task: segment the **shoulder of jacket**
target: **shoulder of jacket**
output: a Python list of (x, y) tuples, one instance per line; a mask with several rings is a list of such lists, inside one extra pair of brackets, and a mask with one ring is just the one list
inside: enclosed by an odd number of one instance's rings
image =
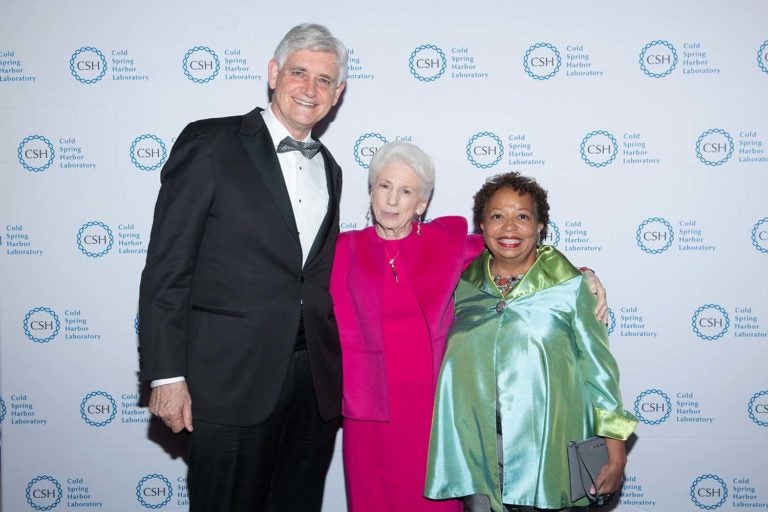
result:
[(219, 129), (232, 127), (239, 128), (242, 122), (243, 117), (241, 114), (236, 116), (231, 116), (201, 119), (189, 123), (188, 128), (193, 128), (202, 132), (206, 132)]
[(436, 218), (423, 225), (424, 232), (437, 236), (460, 239), (462, 241), (466, 239), (468, 232), (467, 230), (468, 226), (467, 220), (463, 217), (457, 216), (446, 216)]
[(340, 232), (337, 237), (337, 245), (341, 244), (348, 245), (364, 239), (365, 237), (369, 236), (368, 229), (370, 228), (366, 228), (359, 230), (349, 230)]

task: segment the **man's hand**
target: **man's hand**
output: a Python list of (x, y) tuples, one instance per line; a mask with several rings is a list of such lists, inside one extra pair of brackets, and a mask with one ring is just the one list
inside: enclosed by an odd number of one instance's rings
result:
[(186, 382), (182, 381), (168, 384), (163, 384), (152, 389), (149, 404), (149, 409), (151, 413), (157, 416), (175, 433), (185, 429), (191, 432), (193, 430), (192, 421), (191, 398), (189, 394)]
[(597, 304), (594, 312), (596, 317), (604, 324), (608, 325), (609, 320), (607, 299), (606, 298), (606, 291), (602, 284), (591, 269), (585, 269), (581, 271), (587, 279), (589, 289), (597, 298)]

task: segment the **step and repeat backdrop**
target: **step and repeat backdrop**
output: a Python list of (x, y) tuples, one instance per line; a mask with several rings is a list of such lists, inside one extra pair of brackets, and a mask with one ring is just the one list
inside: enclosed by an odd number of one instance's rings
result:
[[(579, 265), (594, 267), (609, 291), (611, 344), (621, 367), (624, 403), (641, 421), (631, 442), (626, 482), (615, 511), (768, 510), (768, 371), (768, 15), (765, 1), (521, 2), (394, 1), (369, 5), (336, 1), (282, 5), (248, 1), (73, 2), (5, 0), (0, 18), (0, 354), (0, 407), (3, 510), (187, 510), (185, 436), (174, 436), (151, 419), (142, 403), (147, 393), (137, 381), (137, 297), (161, 170), (183, 125), (198, 118), (244, 113), (269, 101), (265, 68), (279, 39), (295, 24), (309, 20), (326, 24), (350, 49), (348, 90), (319, 135), (344, 168), (342, 230), (365, 226), (367, 163), (380, 145), (393, 140), (413, 141), (435, 157), (438, 184), (427, 216), (471, 215), (471, 197), (487, 177), (513, 169), (536, 177), (550, 192), (552, 218), (549, 240)], [(342, 464), (338, 450), (329, 475), (324, 510), (345, 510)]]

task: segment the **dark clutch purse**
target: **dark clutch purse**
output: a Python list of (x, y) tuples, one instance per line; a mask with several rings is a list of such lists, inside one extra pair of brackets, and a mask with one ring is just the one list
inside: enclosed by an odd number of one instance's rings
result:
[(567, 448), (569, 467), (571, 501), (576, 501), (586, 496), (592, 505), (602, 505), (606, 502), (608, 497), (589, 493), (590, 487), (597, 487), (596, 481), (601, 469), (608, 462), (608, 454), (605, 440), (600, 437), (592, 437), (580, 442), (570, 441)]

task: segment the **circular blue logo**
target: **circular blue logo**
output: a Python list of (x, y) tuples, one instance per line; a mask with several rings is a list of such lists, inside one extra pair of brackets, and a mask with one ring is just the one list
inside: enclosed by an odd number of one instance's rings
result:
[(77, 245), (81, 252), (87, 256), (95, 258), (104, 256), (110, 251), (114, 243), (114, 236), (109, 226), (102, 222), (98, 221), (90, 221), (85, 224), (78, 230), (77, 237)]
[(728, 496), (728, 490), (726, 484), (719, 476), (712, 474), (706, 474), (700, 476), (693, 481), (690, 488), (690, 497), (692, 502), (699, 508), (707, 510), (712, 510), (721, 507), (725, 502)]
[(718, 305), (714, 304), (705, 304), (697, 309), (692, 316), (691, 325), (694, 332), (700, 339), (707, 340), (716, 340), (724, 336), (729, 328), (730, 324), (729, 316), (725, 309)]
[(604, 130), (597, 130), (589, 133), (584, 137), (580, 145), (580, 153), (582, 160), (590, 166), (599, 168), (604, 167), (612, 163), (616, 158), (618, 151), (618, 145), (614, 136), (610, 133)]
[(52, 309), (45, 307), (35, 307), (26, 314), (23, 321), (23, 326), (24, 332), (28, 339), (36, 343), (48, 343), (56, 337), (60, 330), (61, 324), (58, 316)]
[(70, 72), (75, 79), (81, 83), (86, 84), (93, 84), (99, 81), (105, 76), (107, 69), (107, 60), (103, 53), (95, 47), (81, 47), (72, 54), (69, 63)]
[(671, 413), (672, 405), (668, 395), (659, 389), (649, 389), (642, 392), (636, 399), (634, 403), (634, 412), (638, 419), (643, 423), (649, 425), (657, 425), (662, 423), (668, 419)]
[(762, 44), (758, 50), (757, 55), (757, 62), (759, 67), (764, 73), (768, 74), (768, 40)]
[(152, 134), (142, 134), (133, 141), (130, 148), (130, 155), (132, 163), (139, 169), (143, 171), (153, 171), (159, 169), (165, 163), (167, 156), (167, 151), (164, 142), (158, 137)]
[(555, 76), (559, 71), (562, 63), (561, 54), (555, 46), (545, 42), (540, 42), (528, 48), (524, 56), (524, 68), (527, 75), (536, 80), (548, 80)]
[(51, 476), (47, 475), (42, 475), (34, 478), (29, 482), (26, 488), (26, 501), (35, 511), (48, 511), (54, 509), (61, 501), (63, 495), (61, 486), (57, 480)]
[(610, 307), (608, 310), (609, 320), (609, 324), (607, 328), (608, 335), (610, 335), (614, 332), (616, 325), (616, 317), (612, 309)]
[(136, 315), (133, 322), (134, 329), (136, 334), (138, 335), (140, 334), (139, 327), (139, 316), (137, 313)]
[(504, 147), (500, 138), (492, 132), (485, 131), (474, 134), (466, 144), (466, 155), (469, 162), (476, 167), (483, 169), (488, 169), (495, 166), (501, 161), (504, 154)]
[(355, 142), (353, 152), (355, 160), (362, 169), (368, 169), (370, 161), (373, 156), (380, 147), (388, 142), (384, 136), (378, 133), (373, 132), (369, 132), (359, 136)]
[(761, 219), (753, 226), (751, 234), (752, 242), (753, 246), (759, 251), (768, 255), (768, 226), (765, 225), (768, 223), (768, 216)]
[(558, 226), (555, 222), (550, 219), (548, 225), (547, 234), (541, 241), (542, 244), (547, 244), (552, 246), (557, 247), (560, 241), (560, 231)]
[(720, 129), (709, 129), (702, 133), (698, 138), (696, 142), (696, 153), (699, 160), (703, 163), (710, 166), (718, 166), (723, 164), (730, 159), (734, 151), (734, 142), (731, 136), (727, 131)]
[(444, 73), (447, 67), (447, 62), (445, 54), (441, 48), (432, 44), (425, 44), (418, 47), (411, 52), (409, 59), (409, 70), (413, 77), (423, 82), (431, 82), (440, 78)]
[(80, 404), (80, 413), (83, 420), (89, 425), (95, 427), (103, 427), (112, 422), (116, 416), (117, 408), (116, 403), (111, 395), (103, 391), (95, 391), (87, 394), (82, 400)]
[[(751, 420), (758, 425), (764, 427), (768, 427), (768, 390), (762, 390), (751, 397), (748, 406), (748, 413)], [(760, 419), (758, 415), (763, 417), (765, 419)]]
[(220, 62), (216, 53), (211, 49), (205, 46), (196, 46), (186, 51), (183, 61), (183, 69), (186, 77), (193, 82), (200, 84), (207, 83), (215, 79), (220, 70)]
[(17, 149), (17, 155), (20, 165), (27, 170), (31, 172), (41, 172), (46, 170), (52, 165), (55, 155), (54, 147), (48, 139), (40, 135), (31, 135), (23, 139), (20, 143)]
[(150, 509), (160, 509), (169, 503), (173, 494), (172, 486), (169, 480), (165, 476), (156, 473), (144, 476), (139, 482), (136, 487), (135, 494), (139, 503), (145, 508)]
[(6, 415), (7, 411), (7, 409), (4, 401), (0, 395), (0, 424), (2, 423)]
[(645, 75), (652, 78), (664, 78), (673, 72), (678, 63), (678, 56), (675, 47), (669, 42), (662, 40), (654, 40), (645, 45), (641, 51), (639, 57), (640, 66)]
[(669, 249), (674, 239), (674, 232), (671, 224), (663, 218), (659, 217), (652, 217), (643, 221), (638, 227), (636, 231), (636, 244), (645, 252), (651, 254), (659, 254)]

